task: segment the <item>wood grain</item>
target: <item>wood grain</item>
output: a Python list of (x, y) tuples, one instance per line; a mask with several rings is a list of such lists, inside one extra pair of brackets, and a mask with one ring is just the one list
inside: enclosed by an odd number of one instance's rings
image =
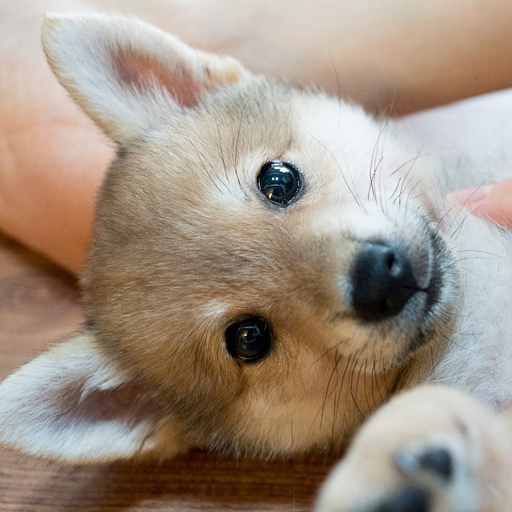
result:
[[(283, 510), (298, 511), (309, 510), (316, 490), (333, 461), (321, 459), (274, 461), (237, 460), (211, 453), (195, 451), (160, 465), (135, 465), (131, 463), (82, 467), (69, 467), (33, 460), (5, 450), (0, 450), (0, 511), (19, 512), (98, 512), (129, 511), (138, 512), (161, 511), (198, 511), (237, 510), (252, 511)], [(53, 343), (79, 328), (83, 320), (77, 285), (73, 278), (36, 255), (0, 235), (0, 379)]]

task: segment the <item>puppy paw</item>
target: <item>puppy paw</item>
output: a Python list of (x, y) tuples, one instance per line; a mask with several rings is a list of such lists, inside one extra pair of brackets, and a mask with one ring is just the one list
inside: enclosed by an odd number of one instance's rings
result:
[(508, 510), (512, 504), (500, 508), (499, 503), (505, 503), (510, 497), (509, 485), (511, 473), (509, 460), (511, 438), (510, 427), (505, 420), (460, 391), (438, 386), (424, 386), (396, 398), (377, 412), (361, 430), (345, 458), (333, 471), (321, 490), (316, 508), (316, 512), (471, 512), (493, 510)]
[(403, 481), (393, 487), (397, 487), (379, 498), (369, 507), (362, 508), (376, 512), (392, 512), (471, 511), (476, 511), (478, 507), (478, 497), (469, 462), (465, 456), (465, 443), (463, 438), (454, 437), (426, 443), (416, 443), (410, 447), (399, 450), (392, 458), (392, 464), (391, 471), (396, 470), (398, 478)]

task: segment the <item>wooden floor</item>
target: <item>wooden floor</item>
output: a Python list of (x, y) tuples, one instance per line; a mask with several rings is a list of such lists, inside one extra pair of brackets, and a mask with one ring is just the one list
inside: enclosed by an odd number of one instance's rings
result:
[[(316, 490), (331, 464), (325, 460), (289, 461), (239, 461), (200, 451), (174, 459), (161, 466), (136, 466), (132, 464), (107, 465), (92, 467), (68, 467), (31, 460), (5, 450), (0, 450), (0, 511), (18, 512), (78, 512), (142, 511), (243, 510), (252, 511), (275, 510), (309, 510)], [(0, 380), (52, 343), (62, 339), (80, 326), (82, 319), (78, 290), (74, 279), (40, 258), (0, 235)]]

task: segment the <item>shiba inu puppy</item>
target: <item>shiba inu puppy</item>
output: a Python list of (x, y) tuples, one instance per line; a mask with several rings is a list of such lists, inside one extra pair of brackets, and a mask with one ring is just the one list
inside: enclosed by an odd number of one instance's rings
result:
[[(444, 194), (453, 188), (506, 176), (506, 160), (481, 163), (425, 155), (389, 122), (371, 118), (359, 107), (320, 93), (253, 75), (233, 59), (191, 49), (177, 39), (135, 19), (93, 14), (46, 17), (42, 39), (49, 63), (62, 85), (119, 149), (99, 195), (93, 244), (82, 280), (86, 323), (84, 330), (21, 368), (0, 385), (0, 442), (15, 449), (52, 460), (87, 463), (139, 457), (170, 457), (197, 445), (254, 457), (340, 450), (371, 413), (385, 404), (362, 429), (345, 460), (332, 474), (318, 498), (318, 510), (363, 511), (443, 511), (506, 510), (512, 506), (509, 478), (512, 435), (505, 413), (512, 395), (512, 321), (505, 301), (512, 278), (511, 235), (443, 205)], [(391, 395), (414, 388), (390, 401)]]

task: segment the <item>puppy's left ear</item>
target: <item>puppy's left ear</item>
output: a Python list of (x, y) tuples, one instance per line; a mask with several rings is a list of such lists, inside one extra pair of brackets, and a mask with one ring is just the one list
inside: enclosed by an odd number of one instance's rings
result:
[(97, 463), (136, 457), (166, 458), (189, 449), (189, 441), (176, 420), (136, 383), (115, 366), (99, 349), (93, 334), (85, 332), (74, 336), (67, 341), (52, 348), (18, 370), (0, 384), (0, 443), (27, 454), (67, 463)]
[(252, 76), (234, 59), (193, 49), (171, 35), (137, 19), (114, 15), (78, 13), (67, 15), (47, 14), (42, 30), (43, 47), (52, 70), (74, 100), (112, 140), (122, 144), (147, 132), (166, 113), (184, 107), (193, 107), (207, 94)]

